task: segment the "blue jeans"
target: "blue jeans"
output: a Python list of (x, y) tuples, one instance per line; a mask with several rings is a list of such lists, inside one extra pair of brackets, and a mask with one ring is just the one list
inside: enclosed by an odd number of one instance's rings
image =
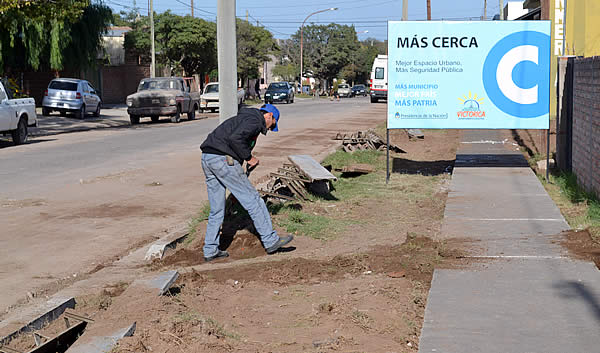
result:
[(220, 230), (224, 217), (225, 211), (226, 189), (229, 189), (239, 202), (248, 212), (261, 239), (263, 246), (267, 248), (275, 244), (279, 238), (272, 226), (271, 217), (263, 200), (246, 175), (241, 165), (235, 160), (233, 166), (227, 165), (226, 156), (202, 153), (202, 167), (205, 174), (210, 210), (205, 238), (205, 243), (203, 248), (204, 256), (209, 257), (217, 254), (220, 238)]

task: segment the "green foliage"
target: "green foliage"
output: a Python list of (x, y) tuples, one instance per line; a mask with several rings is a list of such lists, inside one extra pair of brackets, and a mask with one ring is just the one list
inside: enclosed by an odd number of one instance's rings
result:
[[(343, 68), (352, 63), (353, 58), (356, 58), (360, 46), (353, 26), (334, 24), (327, 25), (309, 25), (304, 27), (303, 34), (303, 64), (305, 72), (312, 71), (315, 77), (326, 80), (330, 82), (339, 75)], [(300, 30), (292, 36), (293, 41), (299, 43), (300, 35)]]
[(88, 0), (61, 0), (45, 1), (22, 1), (22, 6), (0, 7), (0, 72), (32, 69), (37, 70), (42, 67), (54, 70), (61, 70), (67, 63), (74, 70), (86, 68), (93, 65), (100, 46), (101, 36), (106, 30), (112, 19), (111, 9), (101, 3), (92, 3)]
[[(208, 73), (216, 67), (216, 24), (202, 19), (189, 16), (181, 17), (168, 11), (154, 17), (155, 21), (155, 49), (157, 53), (157, 64), (169, 67), (172, 73), (189, 75), (196, 73)], [(139, 19), (132, 24), (133, 31), (126, 33), (124, 47), (130, 52), (140, 56), (146, 61), (150, 61), (150, 23), (147, 16)]]
[(245, 21), (238, 19), (236, 24), (237, 48), (237, 63), (238, 73), (242, 82), (246, 82), (248, 78), (257, 78), (259, 74), (258, 70), (264, 62), (269, 60), (268, 55), (277, 52), (278, 49), (272, 35), (269, 31), (262, 27), (255, 26)]
[(593, 222), (595, 226), (600, 226), (600, 201), (596, 198), (594, 194), (586, 191), (578, 185), (576, 175), (572, 173), (562, 173), (555, 177), (554, 181), (560, 188), (563, 195), (567, 197), (570, 202), (575, 204), (579, 204), (583, 203), (587, 205), (587, 221)]
[(299, 67), (291, 63), (290, 63), (283, 65), (279, 64), (274, 67), (273, 68), (272, 72), (274, 76), (276, 76), (281, 77), (283, 81), (294, 81), (298, 76), (299, 78)]

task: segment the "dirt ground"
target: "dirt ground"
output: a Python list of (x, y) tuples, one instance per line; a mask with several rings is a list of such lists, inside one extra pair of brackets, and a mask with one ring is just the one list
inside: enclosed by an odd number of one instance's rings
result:
[[(416, 352), (429, 288), (434, 269), (468, 266), (468, 261), (460, 256), (470, 252), (469, 245), (458, 240), (438, 241), (448, 188), (460, 131), (426, 131), (425, 140), (410, 140), (404, 131), (393, 131), (391, 141), (407, 152), (392, 155), (392, 174), (389, 186), (385, 186), (384, 170), (377, 170), (379, 179), (367, 187), (374, 195), (341, 201), (309, 202), (299, 205), (303, 212), (335, 219), (336, 229), (330, 230), (331, 236), (323, 239), (296, 234), (288, 252), (267, 256), (257, 238), (242, 224), (230, 225), (232, 237), (227, 244), (230, 258), (204, 264), (201, 250), (205, 223), (200, 224), (199, 237), (162, 260), (140, 269), (149, 273), (176, 268), (182, 275), (167, 296), (134, 295), (125, 290), (127, 283), (110, 283), (102, 291), (77, 298), (77, 313), (97, 320), (94, 325), (113, 328), (137, 321), (137, 330), (133, 337), (122, 339), (114, 352), (312, 352)], [(319, 139), (332, 138), (338, 130), (331, 129), (329, 136), (306, 130), (306, 137), (319, 144)], [(261, 161), (282, 162), (270, 154), (268, 148), (261, 151)], [(14, 343), (21, 349), (31, 345), (30, 336)], [(64, 323), (56, 323), (44, 331), (50, 334)], [(273, 215), (276, 226), (284, 215)], [(265, 176), (255, 175), (255, 182)], [(277, 225), (278, 233), (286, 230)], [(355, 131), (351, 125), (346, 132)]]
[[(382, 180), (372, 185), (375, 195), (383, 189), (385, 197), (368, 197), (346, 201), (301, 203), (302, 211), (344, 221), (330, 238), (320, 239), (297, 234), (288, 252), (267, 257), (256, 236), (239, 224), (232, 227), (238, 229), (228, 245), (229, 258), (205, 264), (201, 252), (204, 223), (199, 225), (200, 235), (190, 243), (165, 258), (148, 266), (147, 271), (180, 270), (181, 276), (168, 295), (157, 298), (131, 298), (125, 300), (112, 290), (90, 295), (76, 311), (114, 325), (136, 320), (137, 328), (135, 336), (121, 340), (114, 352), (305, 352), (416, 352), (429, 287), (434, 268), (452, 268), (469, 265), (461, 256), (470, 250), (461, 240), (435, 241), (440, 231), (447, 191), (459, 136), (457, 131), (428, 131), (424, 140), (410, 141), (404, 132), (396, 131), (391, 139), (407, 153), (393, 155), (393, 173), (389, 187), (385, 188), (383, 171), (379, 170)], [(284, 215), (274, 215), (274, 225)], [(278, 226), (279, 233), (286, 231)]]

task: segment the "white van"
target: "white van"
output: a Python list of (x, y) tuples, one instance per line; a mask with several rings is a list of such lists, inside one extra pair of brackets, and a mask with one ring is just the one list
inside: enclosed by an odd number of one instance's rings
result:
[(387, 71), (388, 63), (388, 55), (378, 55), (374, 60), (372, 67), (370, 79), (370, 89), (371, 103), (376, 103), (380, 99), (387, 99), (388, 87), (388, 75)]

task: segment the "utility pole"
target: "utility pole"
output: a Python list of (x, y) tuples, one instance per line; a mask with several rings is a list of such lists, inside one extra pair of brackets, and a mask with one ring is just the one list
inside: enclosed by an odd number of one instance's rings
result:
[(402, 21), (407, 21), (408, 13), (408, 0), (403, 0), (402, 19)]
[(500, 15), (500, 20), (504, 20), (504, 2), (503, 0), (499, 0), (499, 4), (500, 10), (499, 9)]
[(247, 9), (246, 12), (246, 22), (249, 23), (249, 13)]
[(487, 20), (487, 0), (484, 0), (484, 13), (483, 20)]
[(151, 28), (151, 62), (150, 77), (155, 77), (155, 40), (154, 26), (153, 13), (153, 0), (149, 0), (149, 13)]
[(430, 21), (431, 21), (431, 0), (427, 0), (427, 20)]
[(191, 16), (194, 17), (194, 0), (191, 0)]
[(217, 40), (218, 62), (219, 84), (219, 122), (222, 123), (227, 119), (236, 115), (238, 111), (237, 102), (237, 64), (236, 41), (236, 24), (235, 20), (236, 0), (219, 0), (217, 3)]

